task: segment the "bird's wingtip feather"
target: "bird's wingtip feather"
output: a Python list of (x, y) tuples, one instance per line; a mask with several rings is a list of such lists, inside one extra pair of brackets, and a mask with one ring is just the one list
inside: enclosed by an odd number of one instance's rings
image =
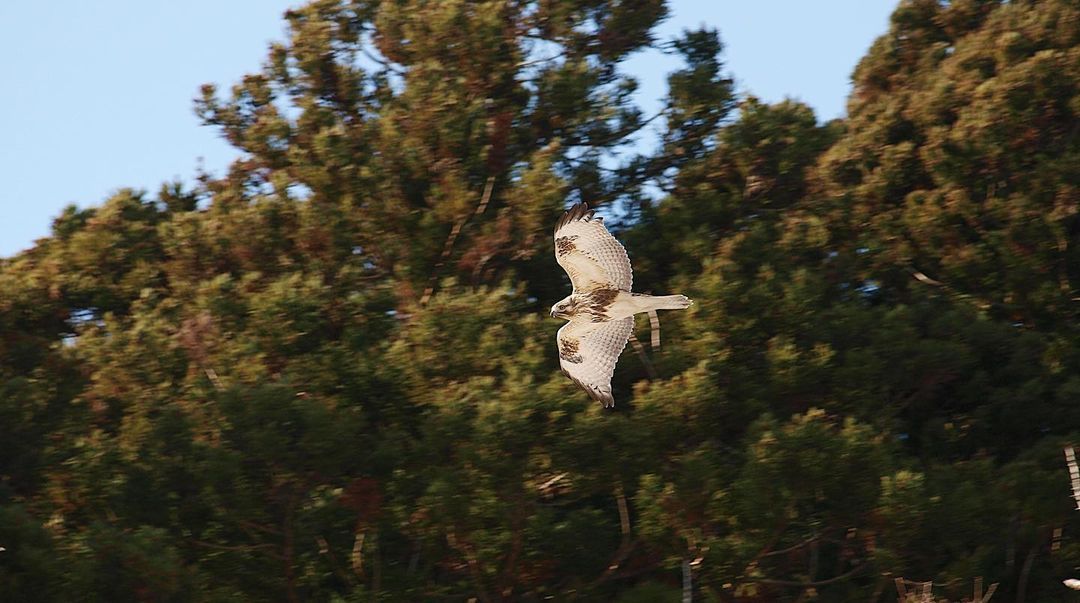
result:
[(584, 219), (585, 220), (591, 219), (596, 210), (590, 210), (586, 202), (579, 202), (567, 210), (566, 210), (556, 223), (554, 231), (557, 232), (571, 222)]

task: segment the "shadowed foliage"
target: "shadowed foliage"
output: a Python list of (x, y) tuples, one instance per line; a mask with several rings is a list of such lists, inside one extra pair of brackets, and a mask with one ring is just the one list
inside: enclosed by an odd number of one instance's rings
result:
[[(1080, 565), (1080, 542), (1061, 449), (1080, 434), (1080, 135), (1080, 9), (1067, 0), (904, 0), (856, 70), (848, 117), (822, 125), (806, 105), (736, 95), (715, 29), (659, 41), (652, 32), (668, 11), (663, 0), (315, 0), (286, 13), (287, 38), (271, 46), (265, 64), (227, 91), (204, 87), (195, 110), (241, 152), (225, 176), (146, 192), (123, 190), (97, 206), (64, 210), (47, 237), (0, 267), (0, 594), (24, 601), (665, 601), (889, 601), (897, 578), (933, 582), (935, 594), (956, 600), (969, 595), (974, 577), (999, 584), (994, 600), (1068, 601), (1062, 582)], [(695, 307), (663, 316), (664, 349), (623, 356), (612, 385), (619, 407), (603, 412), (560, 373), (549, 306), (569, 290), (554, 255), (551, 228), (565, 206), (585, 200), (615, 223), (635, 266), (635, 291), (686, 292)], [(623, 59), (650, 47), (680, 55), (660, 116), (642, 115)], [(660, 129), (653, 151), (630, 144), (647, 127)]]

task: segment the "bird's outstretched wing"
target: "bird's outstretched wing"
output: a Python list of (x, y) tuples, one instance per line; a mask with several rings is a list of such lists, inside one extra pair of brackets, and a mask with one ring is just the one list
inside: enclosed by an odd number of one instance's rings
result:
[(611, 380), (616, 363), (628, 340), (634, 326), (633, 316), (622, 319), (595, 323), (574, 321), (569, 322), (558, 331), (557, 340), (562, 371), (589, 394), (591, 398), (600, 402), (605, 408), (615, 406), (611, 388)]
[(625, 249), (606, 229), (600, 216), (595, 216), (595, 210), (589, 210), (586, 204), (578, 203), (564, 214), (557, 222), (554, 231), (556, 261), (569, 275), (575, 292), (584, 292), (599, 288), (616, 289), (630, 291), (632, 284), (632, 268)]

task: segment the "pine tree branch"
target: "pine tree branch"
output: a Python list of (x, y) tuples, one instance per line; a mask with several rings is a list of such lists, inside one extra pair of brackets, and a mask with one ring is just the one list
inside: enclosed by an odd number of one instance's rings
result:
[(447, 534), (447, 540), (451, 547), (456, 549), (463, 553), (468, 568), (476, 589), (478, 598), (484, 603), (491, 603), (491, 599), (483, 583), (482, 574), (477, 556), (475, 551), (469, 543), (458, 538), (455, 531), (452, 528)]
[(616, 572), (629, 555), (633, 549), (634, 541), (632, 536), (628, 505), (624, 489), (621, 480), (616, 482), (614, 490), (620, 521), (621, 542), (606, 570), (587, 587), (591, 589), (617, 576)]
[(316, 544), (319, 546), (319, 554), (326, 555), (329, 560), (332, 570), (337, 576), (351, 588), (355, 587), (355, 580), (341, 565), (340, 561), (334, 553), (328, 541), (321, 534), (315, 537)]
[(865, 562), (856, 566), (844, 573), (827, 579), (812, 581), (800, 581), (784, 580), (761, 578), (752, 578), (745, 581), (763, 584), (782, 586), (792, 586), (806, 588), (823, 586), (835, 583), (849, 578), (866, 569), (870, 564)]
[(658, 380), (658, 376), (656, 371), (645, 351), (643, 344), (637, 339), (636, 335), (632, 334), (629, 339), (632, 346), (645, 368), (648, 375), (651, 380)]
[(235, 552), (259, 552), (267, 555), (276, 560), (281, 561), (285, 559), (281, 554), (276, 553), (277, 545), (268, 543), (262, 544), (238, 545), (224, 545), (196, 539), (189, 539), (189, 542), (199, 547), (222, 551)]
[[(432, 271), (428, 286), (425, 290), (420, 300), (420, 306), (425, 306), (432, 296), (439, 273), (450, 255), (457, 238), (467, 222), (468, 217), (464, 217), (456, 224), (452, 228), (437, 262)], [(493, 191), (495, 176), (490, 176), (487, 180), (482, 194), (473, 216), (479, 216), (486, 208), (490, 200)]]
[(808, 546), (813, 543), (818, 541), (830, 531), (828, 530), (820, 534), (816, 534), (807, 539), (786, 548), (768, 552), (760, 556), (758, 559), (781, 555), (795, 551)]
[(651, 348), (654, 352), (659, 350), (661, 346), (661, 341), (660, 324), (656, 310), (649, 310), (647, 313), (649, 319), (651, 330)]

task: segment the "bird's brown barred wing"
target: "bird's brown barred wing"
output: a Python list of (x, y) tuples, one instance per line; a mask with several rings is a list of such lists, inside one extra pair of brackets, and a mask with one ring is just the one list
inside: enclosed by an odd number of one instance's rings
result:
[(575, 291), (584, 292), (599, 288), (616, 289), (628, 291), (632, 288), (632, 268), (625, 249), (607, 230), (603, 224), (602, 217), (598, 216), (583, 203), (579, 203), (567, 211), (557, 222), (554, 231), (556, 260), (569, 276)]
[(634, 318), (628, 317), (623, 319), (595, 323), (574, 321), (569, 322), (560, 329), (557, 335), (561, 370), (587, 392), (591, 398), (602, 403), (604, 407), (613, 407), (614, 403), (611, 387), (611, 380), (616, 363), (628, 340), (634, 326)]

